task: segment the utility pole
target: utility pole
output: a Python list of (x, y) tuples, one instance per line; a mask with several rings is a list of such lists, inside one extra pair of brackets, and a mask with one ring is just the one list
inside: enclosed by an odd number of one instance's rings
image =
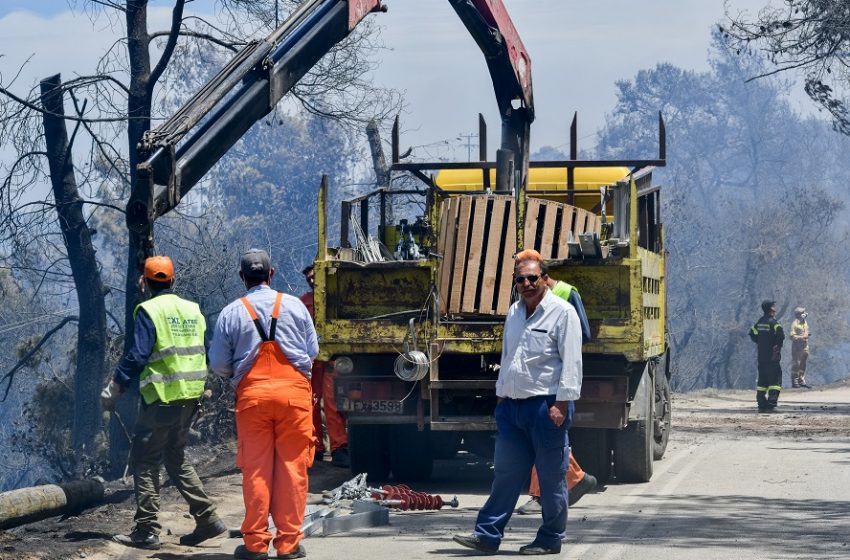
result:
[(478, 134), (462, 134), (462, 133), (458, 135), (457, 139), (461, 141), (466, 140), (466, 144), (468, 155), (467, 161), (471, 163), (471, 152), (473, 147), (477, 147), (479, 145), (476, 143), (472, 143), (472, 138), (478, 138)]

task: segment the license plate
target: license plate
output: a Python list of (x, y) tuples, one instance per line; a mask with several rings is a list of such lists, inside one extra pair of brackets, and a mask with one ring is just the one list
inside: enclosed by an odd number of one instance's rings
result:
[(378, 413), (381, 414), (398, 414), (402, 413), (402, 402), (395, 400), (354, 400), (346, 398), (342, 400), (341, 409), (348, 412)]

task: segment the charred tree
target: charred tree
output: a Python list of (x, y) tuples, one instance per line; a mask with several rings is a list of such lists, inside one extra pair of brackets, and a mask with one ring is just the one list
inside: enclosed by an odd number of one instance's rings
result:
[(99, 390), (103, 380), (107, 341), (107, 329), (103, 287), (90, 231), (83, 212), (83, 200), (80, 196), (75, 179), (71, 150), (65, 123), (61, 78), (58, 74), (41, 81), (41, 90), (46, 151), (59, 225), (64, 240), (76, 290), (79, 307), (79, 324), (77, 341), (76, 372), (74, 378), (74, 408), (72, 438), (72, 447), (90, 457), (93, 453), (95, 437), (100, 428)]
[[(376, 178), (376, 185), (378, 189), (390, 189), (391, 185), (391, 171), (386, 162), (386, 158), (384, 153), (377, 121), (374, 118), (367, 123), (366, 132)], [(386, 219), (389, 224), (394, 223), (393, 201), (392, 197), (386, 197), (387, 201)]]

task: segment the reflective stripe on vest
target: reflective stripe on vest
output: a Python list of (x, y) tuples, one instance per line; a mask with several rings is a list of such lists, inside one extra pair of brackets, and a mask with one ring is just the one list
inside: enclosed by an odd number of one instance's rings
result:
[(183, 299), (173, 294), (163, 294), (137, 305), (134, 315), (142, 308), (153, 323), (156, 333), (156, 340), (147, 364), (140, 377), (140, 392), (147, 405), (159, 400), (164, 403), (180, 400), (199, 398), (203, 392), (207, 373), (204, 339), (206, 322), (197, 304)]

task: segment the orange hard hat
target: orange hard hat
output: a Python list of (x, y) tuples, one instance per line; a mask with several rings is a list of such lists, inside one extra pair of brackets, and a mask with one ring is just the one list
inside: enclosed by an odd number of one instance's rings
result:
[(155, 282), (167, 282), (173, 279), (174, 275), (174, 269), (172, 261), (169, 256), (155, 256), (146, 258), (144, 265), (144, 277)]

